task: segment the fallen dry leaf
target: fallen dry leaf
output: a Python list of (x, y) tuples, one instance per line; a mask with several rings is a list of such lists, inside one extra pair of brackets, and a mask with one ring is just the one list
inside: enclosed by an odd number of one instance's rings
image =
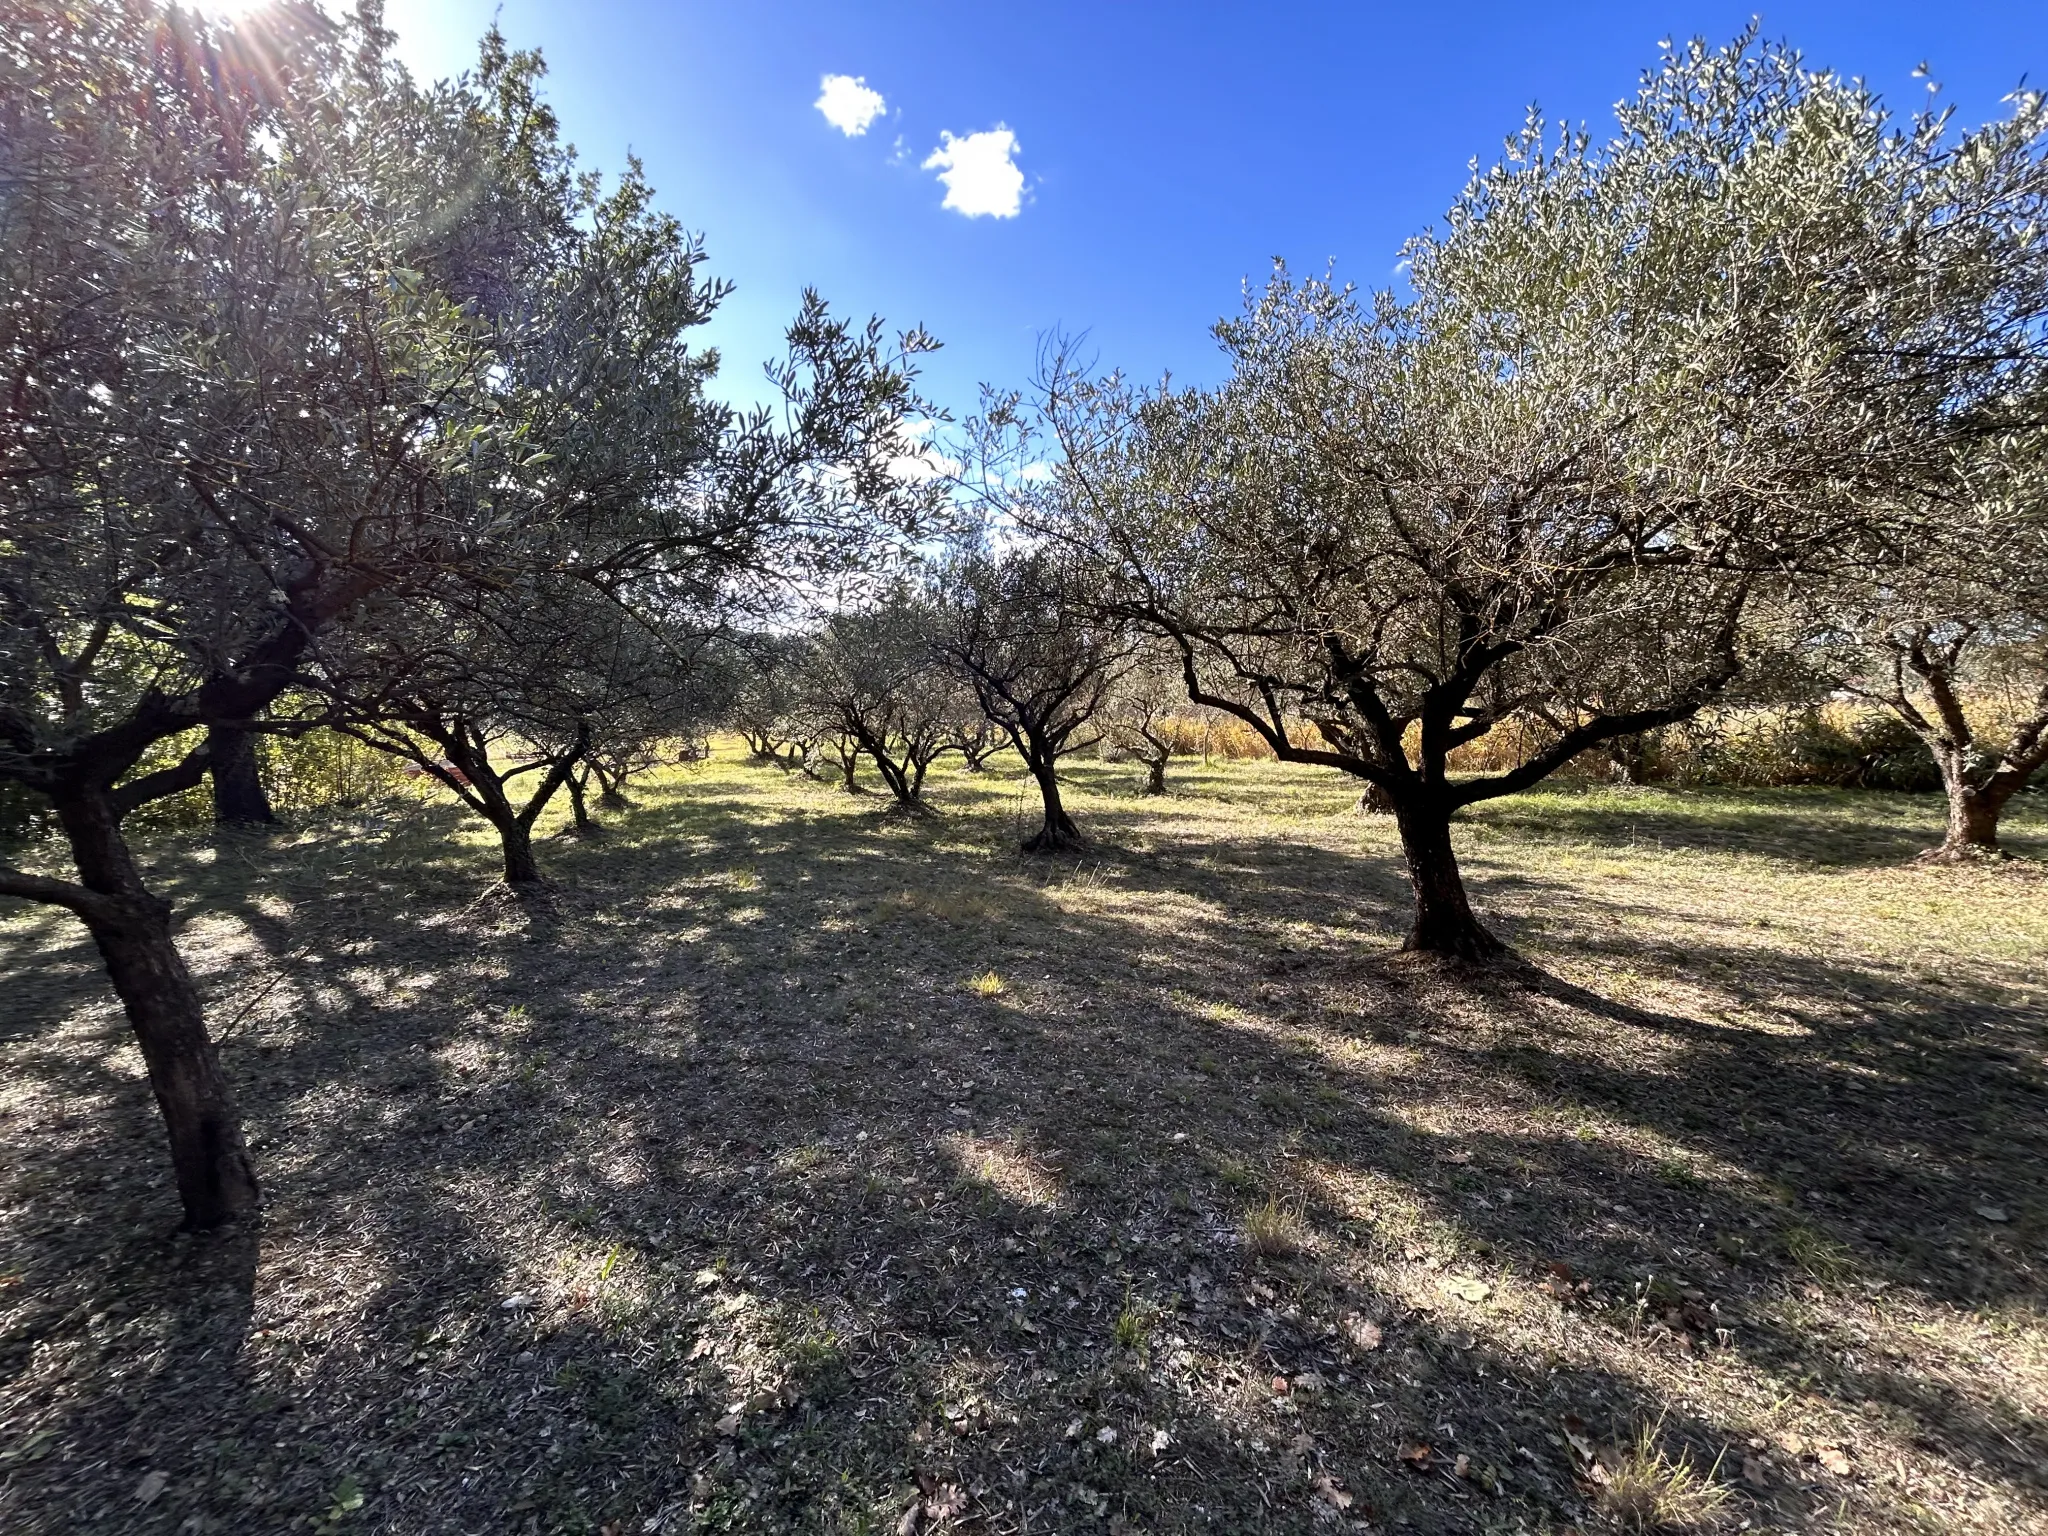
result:
[(1577, 1416), (1567, 1416), (1562, 1422), (1564, 1436), (1571, 1451), (1582, 1471), (1596, 1468), (1598, 1464), (1597, 1452), (1593, 1441), (1585, 1431), (1586, 1426)]
[(1420, 1441), (1407, 1443), (1399, 1453), (1399, 1459), (1413, 1470), (1427, 1470), (1434, 1455), (1433, 1447)]
[(1358, 1314), (1349, 1314), (1340, 1321), (1344, 1336), (1353, 1348), (1361, 1352), (1370, 1352), (1379, 1348), (1383, 1340), (1383, 1332), (1379, 1325)]
[(1326, 1472), (1318, 1475), (1314, 1485), (1317, 1496), (1339, 1511), (1350, 1509), (1354, 1501), (1354, 1495), (1344, 1490), (1338, 1481)]
[(924, 1502), (924, 1514), (931, 1519), (947, 1519), (960, 1515), (967, 1507), (967, 1494), (958, 1484), (946, 1484)]
[(1816, 1457), (1822, 1467), (1830, 1473), (1837, 1476), (1848, 1476), (1852, 1469), (1850, 1460), (1842, 1450), (1834, 1446), (1824, 1445), (1816, 1448)]

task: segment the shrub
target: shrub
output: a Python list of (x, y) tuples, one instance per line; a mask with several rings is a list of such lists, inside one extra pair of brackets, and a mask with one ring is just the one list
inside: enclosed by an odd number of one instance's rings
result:
[[(433, 784), (402, 760), (333, 730), (316, 729), (297, 737), (258, 736), (256, 746), (260, 770), (274, 810), (284, 818), (305, 818), (354, 809), (397, 794), (432, 790)], [(196, 830), (212, 825), (211, 786), (203, 782), (195, 788), (142, 807), (129, 820), (134, 827), (158, 830)], [(175, 764), (199, 740), (196, 732), (156, 744), (134, 771), (140, 773)]]

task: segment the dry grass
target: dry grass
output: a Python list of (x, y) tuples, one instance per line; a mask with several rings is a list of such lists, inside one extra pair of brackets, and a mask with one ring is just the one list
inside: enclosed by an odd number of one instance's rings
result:
[[(260, 1228), (207, 1240), (180, 1239), (141, 1069), (86, 942), (60, 913), (16, 909), (0, 918), (0, 1529), (25, 1533), (861, 1532), (982, 1531), (1560, 1533), (1604, 1518), (1572, 1437), (1613, 1445), (1661, 1422), (1645, 1481), (1684, 1465), (1704, 1529), (2005, 1535), (2048, 1526), (2048, 1326), (2044, 1326), (2048, 889), (2037, 870), (1907, 868), (1941, 822), (1932, 801), (1822, 793), (1554, 792), (1487, 806), (1458, 832), (1477, 902), (1538, 969), (1466, 986), (1382, 964), (1405, 915), (1391, 827), (1353, 814), (1349, 786), (1268, 763), (1174, 764), (1172, 797), (1145, 799), (1137, 769), (1082, 765), (1071, 797), (1095, 848), (1054, 863), (1010, 851), (1012, 778), (946, 774), (923, 824), (725, 752), (649, 786), (603, 844), (544, 843), (558, 898), (542, 911), (481, 902), (491, 852), (443, 806), (370, 813), (260, 843), (159, 839), (145, 853), (185, 916), (181, 938), (226, 1039), (269, 1195)], [(1243, 1216), (1271, 1190), (1315, 1243), (1261, 1252)], [(2048, 854), (2048, 816), (2031, 801), (2013, 819), (2018, 849)]]
[(1299, 1201), (1284, 1201), (1277, 1195), (1269, 1195), (1265, 1201), (1246, 1210), (1242, 1224), (1245, 1247), (1253, 1254), (1264, 1257), (1289, 1257), (1306, 1252), (1313, 1246), (1312, 1233), (1304, 1217), (1303, 1203)]
[(1720, 1462), (1701, 1470), (1689, 1453), (1668, 1454), (1659, 1442), (1660, 1427), (1645, 1427), (1631, 1440), (1608, 1455), (1598, 1456), (1591, 1467), (1595, 1509), (1606, 1523), (1629, 1536), (1698, 1531), (1712, 1525), (1733, 1496), (1730, 1488), (1717, 1480)]

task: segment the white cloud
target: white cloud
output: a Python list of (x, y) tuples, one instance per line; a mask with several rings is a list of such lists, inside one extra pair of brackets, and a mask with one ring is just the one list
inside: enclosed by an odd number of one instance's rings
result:
[(929, 440), (938, 423), (927, 418), (904, 423), (899, 432), (900, 451), (890, 460), (890, 473), (899, 480), (910, 483), (923, 483), (934, 479), (958, 476), (964, 468), (962, 462), (939, 451)]
[(942, 144), (922, 163), (925, 170), (936, 170), (948, 191), (942, 206), (971, 218), (987, 215), (1005, 219), (1019, 215), (1024, 177), (1012, 159), (1020, 149), (1014, 132), (1000, 125), (993, 129), (960, 137), (942, 131)]
[(864, 78), (840, 74), (829, 74), (821, 77), (821, 93), (814, 105), (832, 126), (848, 137), (861, 136), (884, 111), (886, 103), (882, 94), (868, 87)]

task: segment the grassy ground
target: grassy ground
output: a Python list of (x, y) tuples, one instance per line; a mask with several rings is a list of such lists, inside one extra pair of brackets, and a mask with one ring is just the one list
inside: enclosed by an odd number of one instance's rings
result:
[[(1406, 906), (1391, 830), (1327, 777), (1268, 765), (1176, 766), (1172, 798), (1139, 799), (1134, 768), (1081, 765), (1075, 807), (1098, 847), (1055, 865), (1009, 852), (1029, 804), (1013, 778), (946, 774), (930, 823), (726, 755), (647, 787), (602, 844), (545, 843), (559, 895), (532, 914), (486, 898), (491, 850), (444, 805), (391, 811), (263, 842), (164, 839), (148, 849), (225, 1038), (270, 1197), (260, 1230), (201, 1240), (172, 1235), (177, 1215), (139, 1062), (80, 930), (52, 910), (0, 916), (0, 1527), (10, 1532), (939, 1532), (1563, 1531), (1687, 1519), (1700, 1530), (2013, 1532), (2048, 1529), (2048, 1069), (2048, 881), (2034, 868), (1902, 868), (1939, 830), (1934, 801), (1869, 795), (1554, 791), (1487, 807), (1459, 832), (1476, 901), (1541, 972), (1460, 986), (1386, 962)], [(2015, 846), (2048, 855), (2048, 813), (2031, 802), (2013, 816)]]

